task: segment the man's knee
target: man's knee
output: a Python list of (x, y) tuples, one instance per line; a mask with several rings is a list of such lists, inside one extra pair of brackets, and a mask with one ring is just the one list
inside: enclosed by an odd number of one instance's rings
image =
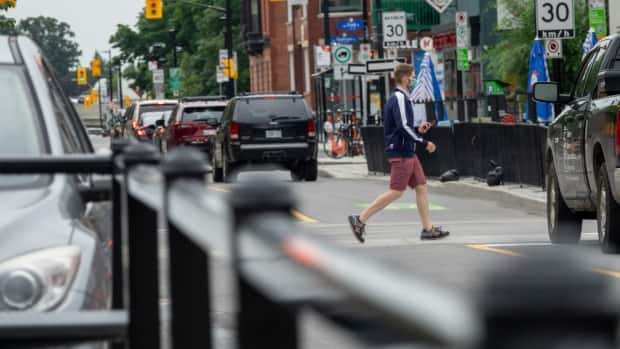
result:
[(424, 185), (420, 185), (416, 186), (414, 190), (415, 190), (417, 196), (418, 195), (426, 195), (427, 193), (427, 187), (425, 183)]
[(391, 189), (390, 192), (391, 197), (395, 199), (400, 199), (403, 195), (404, 191), (402, 191)]

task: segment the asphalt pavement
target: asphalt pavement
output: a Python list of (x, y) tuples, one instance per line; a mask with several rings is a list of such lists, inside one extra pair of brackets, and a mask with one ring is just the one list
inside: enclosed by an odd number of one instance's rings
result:
[[(547, 236), (544, 212), (516, 204), (512, 201), (485, 199), (460, 194), (438, 193), (429, 188), (433, 224), (443, 226), (451, 232), (451, 236), (441, 241), (420, 241), (419, 236), (421, 228), (417, 212), (414, 193), (410, 191), (401, 199), (371, 219), (367, 227), (367, 242), (361, 245), (354, 239), (347, 222), (347, 214), (359, 212), (373, 201), (375, 197), (387, 189), (387, 184), (377, 180), (320, 178), (317, 182), (291, 182), (287, 172), (272, 172), (270, 177), (289, 182), (301, 203), (295, 214), (301, 228), (314, 235), (361, 255), (402, 271), (404, 277), (412, 275), (470, 296), (475, 296), (488, 273), (523, 258), (540, 256), (568, 249), (588, 256), (585, 267), (593, 273), (602, 274), (615, 286), (620, 286), (620, 257), (612, 255), (605, 255), (600, 251), (594, 221), (585, 221), (581, 243), (576, 246), (551, 245)], [(214, 294), (216, 300), (214, 316), (218, 325), (217, 339), (222, 348), (232, 345), (234, 329), (233, 318), (234, 305), (231, 300), (231, 283), (227, 262), (217, 262), (215, 269), (216, 280)], [(364, 348), (348, 335), (333, 329), (314, 314), (303, 316), (303, 337), (306, 348)], [(210, 184), (214, 195), (224, 195), (231, 190), (231, 184)], [(106, 147), (106, 140), (94, 139), (98, 147)], [(243, 173), (238, 180), (246, 180), (253, 173)]]

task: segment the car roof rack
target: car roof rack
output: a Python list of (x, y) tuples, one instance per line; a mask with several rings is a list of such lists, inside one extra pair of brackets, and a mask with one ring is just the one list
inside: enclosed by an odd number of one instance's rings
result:
[(277, 91), (257, 92), (244, 92), (238, 95), (241, 97), (246, 96), (261, 96), (282, 95), (286, 95), (301, 96), (297, 91), (293, 90), (291, 91)]
[(191, 96), (189, 97), (184, 97), (180, 98), (180, 102), (192, 102), (211, 101), (226, 101), (228, 97), (224, 96)]

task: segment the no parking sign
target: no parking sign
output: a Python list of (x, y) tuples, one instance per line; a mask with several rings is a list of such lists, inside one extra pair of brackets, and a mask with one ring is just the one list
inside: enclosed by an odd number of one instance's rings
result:
[(562, 41), (559, 39), (547, 39), (549, 40), (545, 40), (545, 57), (549, 59), (558, 59), (563, 58), (562, 47)]

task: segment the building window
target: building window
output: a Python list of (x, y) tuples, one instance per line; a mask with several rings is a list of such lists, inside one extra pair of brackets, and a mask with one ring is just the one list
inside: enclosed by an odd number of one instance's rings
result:
[(261, 0), (250, 0), (250, 24), (251, 32), (258, 33), (262, 32), (261, 28), (260, 13), (260, 9), (259, 11), (260, 6), (259, 1)]
[[(363, 7), (362, 2), (364, 0), (328, 0), (329, 6), (329, 12), (361, 12)], [(321, 5), (322, 7), (322, 2)]]

